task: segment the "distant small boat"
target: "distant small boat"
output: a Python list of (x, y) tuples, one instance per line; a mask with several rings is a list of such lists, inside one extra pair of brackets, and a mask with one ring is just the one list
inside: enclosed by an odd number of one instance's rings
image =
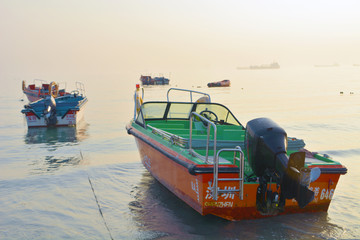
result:
[(30, 127), (69, 126), (73, 126), (77, 124), (83, 117), (83, 111), (86, 104), (88, 100), (86, 96), (83, 84), (77, 82), (77, 89), (68, 94), (54, 98), (54, 95), (47, 95), (44, 99), (40, 99), (24, 106), (24, 109), (20, 112), (25, 115), (29, 129)]
[(147, 76), (141, 75), (140, 80), (142, 85), (169, 85), (169, 79), (164, 77), (156, 77), (152, 78), (151, 76)]
[(210, 87), (229, 87), (230, 85), (230, 80), (223, 80), (221, 81), (208, 83), (207, 86)]
[(239, 67), (236, 69), (251, 69), (255, 70), (260, 69), (279, 69), (280, 67), (279, 63), (275, 62), (274, 62), (270, 64), (255, 65), (251, 65), (248, 67)]
[(51, 95), (55, 98), (59, 96), (63, 96), (70, 93), (66, 93), (65, 89), (60, 89), (59, 91), (59, 84), (55, 82), (51, 82), (49, 83), (43, 80), (37, 79), (35, 79), (33, 83), (26, 86), (26, 85), (25, 81), (22, 81), (22, 90), (23, 92), (27, 97), (30, 102), (33, 102)]
[(333, 63), (335, 64), (327, 65), (314, 65), (314, 67), (336, 67), (341, 66), (337, 63)]
[(280, 65), (276, 62), (274, 62), (270, 64), (254, 65), (250, 66), (250, 69), (279, 69), (280, 67)]

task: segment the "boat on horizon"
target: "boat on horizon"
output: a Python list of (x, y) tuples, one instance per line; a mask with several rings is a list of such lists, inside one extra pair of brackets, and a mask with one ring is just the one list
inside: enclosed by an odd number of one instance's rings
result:
[(169, 78), (161, 77), (156, 77), (152, 78), (151, 76), (145, 75), (141, 75), (140, 80), (142, 85), (169, 85)]
[[(134, 117), (126, 127), (128, 134), (133, 135), (137, 145), (143, 165), (151, 174), (155, 178), (175, 195), (202, 215), (213, 215), (230, 220), (253, 219), (283, 214), (307, 212), (327, 211), (340, 176), (347, 173), (346, 167), (326, 155), (307, 151), (303, 140), (287, 136), (285, 130), (269, 118), (259, 118), (249, 121), (246, 126), (242, 125), (227, 107), (219, 103), (213, 103), (209, 94), (187, 89), (170, 88), (167, 93), (167, 101), (151, 101), (143, 102), (138, 85), (134, 97), (135, 102)], [(190, 97), (188, 101), (170, 101), (170, 95), (171, 91), (184, 92)], [(201, 96), (197, 101), (193, 96)]]
[(229, 87), (231, 83), (230, 84), (230, 80), (223, 80), (221, 81), (215, 82), (211, 82), (206, 85), (209, 87)]
[(337, 67), (341, 66), (337, 63), (333, 63), (335, 64), (331, 64), (327, 65), (328, 64), (320, 65), (314, 65), (314, 67)]
[(269, 64), (255, 65), (251, 65), (248, 67), (238, 67), (237, 69), (241, 70), (242, 69), (250, 69), (254, 70), (263, 69), (279, 69), (280, 67), (279, 63), (277, 62), (273, 62)]
[(83, 114), (85, 106), (88, 100), (85, 95), (85, 91), (83, 83), (76, 82), (77, 90), (75, 90), (70, 93), (63, 96), (56, 97), (49, 95), (36, 101), (30, 103), (24, 106), (25, 107), (21, 111), (24, 115), (27, 121), (27, 127), (47, 127), (70, 126), (74, 126), (78, 124), (83, 118)]
[(22, 90), (23, 92), (27, 97), (30, 103), (38, 100), (46, 98), (48, 96), (52, 96), (55, 98), (59, 96), (63, 96), (70, 93), (66, 92), (65, 88), (59, 89), (59, 84), (53, 81), (51, 82), (50, 83), (44, 80), (38, 79), (34, 79), (33, 83), (26, 86), (26, 83), (24, 79), (22, 82)]

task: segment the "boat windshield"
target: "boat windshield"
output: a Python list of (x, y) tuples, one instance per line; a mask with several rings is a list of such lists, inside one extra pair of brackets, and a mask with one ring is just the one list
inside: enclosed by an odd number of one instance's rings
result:
[(200, 104), (196, 104), (196, 110), (195, 112), (200, 114), (201, 115), (205, 115), (205, 117), (209, 119), (214, 121), (214, 120), (223, 124), (232, 125), (241, 125), (237, 119), (234, 116), (229, 109), (224, 106), (220, 104), (212, 103), (209, 104), (205, 103), (198, 103)]
[(189, 120), (191, 112), (195, 112), (202, 115), (210, 120), (220, 124), (235, 125), (242, 126), (228, 108), (223, 105), (216, 103), (201, 103), (179, 102), (146, 102), (141, 106), (141, 110), (138, 115), (136, 122), (142, 125), (148, 120), (172, 120), (170, 119), (179, 120)]

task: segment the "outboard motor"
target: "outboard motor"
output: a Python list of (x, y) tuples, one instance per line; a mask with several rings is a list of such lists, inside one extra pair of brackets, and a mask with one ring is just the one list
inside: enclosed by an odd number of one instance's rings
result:
[(56, 109), (56, 102), (53, 96), (47, 96), (44, 101), (45, 108), (44, 111), (44, 118), (47, 125), (48, 126), (55, 126), (57, 122)]
[[(300, 208), (304, 207), (314, 199), (314, 192), (308, 189), (310, 182), (316, 180), (320, 174), (319, 168), (315, 170), (313, 176), (311, 176), (311, 170), (304, 167), (305, 161), (305, 152), (297, 152), (290, 155), (289, 159), (287, 155), (287, 134), (282, 128), (270, 119), (266, 118), (258, 118), (248, 122), (246, 128), (246, 143), (249, 163), (256, 176), (259, 177), (259, 186), (257, 190), (256, 203), (258, 211), (262, 214), (267, 215), (274, 215), (284, 210), (285, 200), (295, 198)], [(276, 184), (276, 189), (274, 192), (271, 184)]]

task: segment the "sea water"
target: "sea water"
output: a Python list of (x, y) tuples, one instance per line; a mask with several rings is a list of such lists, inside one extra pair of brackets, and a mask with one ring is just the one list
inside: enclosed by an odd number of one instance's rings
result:
[[(244, 126), (249, 120), (259, 117), (269, 117), (285, 129), (288, 135), (306, 140), (307, 149), (327, 154), (347, 167), (348, 173), (340, 178), (328, 212), (285, 215), (263, 219), (232, 222), (212, 216), (202, 216), (175, 196), (153, 178), (141, 164), (134, 138), (126, 133), (125, 126), (133, 116), (134, 107), (133, 94), (140, 75), (136, 73), (105, 75), (80, 79), (86, 85), (86, 93), (89, 100), (85, 110), (85, 120), (75, 128), (71, 127), (28, 129), (24, 118), (20, 112), (27, 100), (21, 93), (21, 79), (3, 76), (1, 82), (3, 87), (0, 92), (0, 239), (360, 239), (360, 233), (360, 141), (360, 67), (350, 66), (322, 68), (306, 67), (261, 70), (211, 69), (188, 72), (183, 71), (173, 72), (170, 81), (170, 87), (186, 88), (209, 93), (213, 102), (218, 102), (227, 106)], [(169, 86), (144, 87), (144, 100), (165, 100)], [(231, 79), (231, 88), (206, 88), (207, 82)], [(174, 95), (175, 100), (185, 98)]]

